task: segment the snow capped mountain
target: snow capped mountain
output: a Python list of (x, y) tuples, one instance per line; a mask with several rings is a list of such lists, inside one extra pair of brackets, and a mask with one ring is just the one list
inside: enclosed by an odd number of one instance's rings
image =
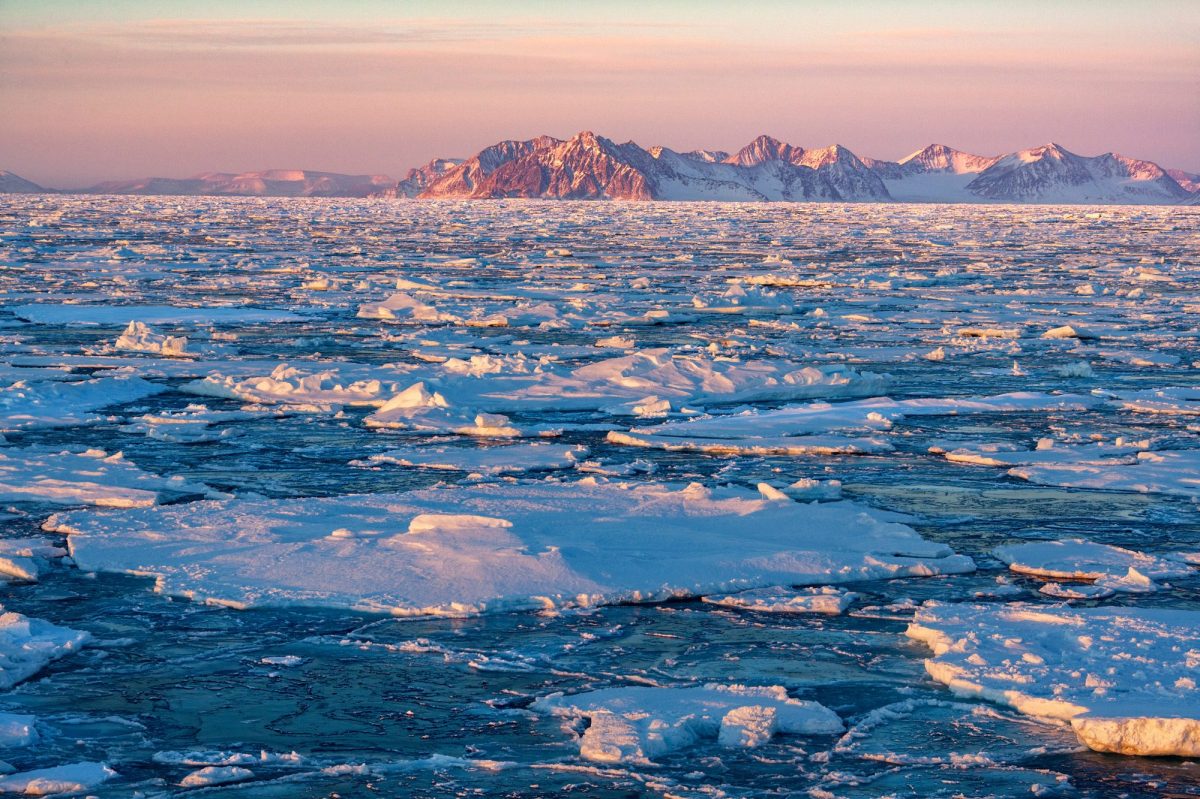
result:
[(1161, 168), (1152, 163), (1110, 153), (1092, 157), (1080, 156), (1052, 143), (1001, 157), (966, 186), (969, 192), (979, 197), (1002, 202), (1091, 203), (1123, 203), (1138, 204), (1177, 203), (1188, 198), (1188, 192)]
[(399, 181), (395, 187), (380, 192), (372, 196), (391, 197), (415, 197), (425, 190), (448, 172), (463, 163), (463, 159), (457, 159), (435, 158), (424, 166), (410, 169), (405, 178)]
[(302, 170), (267, 170), (237, 174), (213, 172), (203, 173), (184, 179), (160, 178), (155, 177), (126, 181), (109, 181), (84, 189), (82, 193), (154, 195), (222, 195), (245, 196), (330, 197), (366, 197), (394, 186), (396, 181), (385, 175), (350, 175)]
[(760, 135), (736, 153), (724, 159), (725, 163), (746, 167), (752, 167), (770, 161), (781, 161), (794, 164), (798, 164), (805, 151), (801, 148), (797, 148), (766, 135)]
[(993, 165), (999, 158), (974, 155), (957, 150), (941, 144), (932, 144), (901, 160), (899, 164), (903, 173), (909, 175), (936, 172), (959, 174), (976, 174)]
[(678, 153), (662, 146), (646, 150), (631, 141), (621, 145), (586, 130), (565, 141), (546, 137), (526, 142), (506, 142), (484, 151), (433, 183), (420, 196), (426, 198), (474, 198), (533, 197), (567, 199), (684, 200), (727, 200), (748, 201), (781, 200), (886, 201), (889, 195), (878, 175), (846, 148), (838, 146), (810, 151), (762, 135), (734, 155), (713, 151)]
[(7, 193), (40, 193), (48, 190), (11, 172), (0, 169), (0, 194)]
[(1200, 192), (1200, 174), (1187, 172), (1182, 170), (1174, 169), (1169, 169), (1165, 171), (1172, 178), (1184, 189), (1192, 193)]
[(654, 199), (646, 175), (640, 167), (653, 160), (651, 154), (632, 144), (620, 145), (586, 130), (565, 141), (544, 137), (509, 149), (514, 155), (472, 181), (471, 187), (447, 179), (439, 180), (423, 193), (422, 197), (455, 197), (478, 198), (535, 197), (562, 199), (624, 199), (643, 200)]
[[(1111, 153), (1091, 157), (1075, 154), (1054, 143), (999, 156), (976, 155), (934, 143), (896, 162), (860, 156), (839, 144), (809, 150), (762, 134), (733, 154), (717, 150), (674, 151), (661, 145), (645, 149), (633, 142), (619, 143), (586, 130), (566, 140), (549, 136), (499, 142), (466, 159), (437, 158), (394, 181), (383, 175), (350, 175), (302, 170), (271, 170), (241, 173), (210, 172), (182, 179), (160, 178), (105, 182), (80, 191), (84, 193), (453, 199), (515, 198), (656, 200), (990, 203), (1195, 204), (1200, 196), (1200, 174), (1164, 169), (1154, 163)], [(0, 194), (50, 191), (8, 172), (0, 171)]]

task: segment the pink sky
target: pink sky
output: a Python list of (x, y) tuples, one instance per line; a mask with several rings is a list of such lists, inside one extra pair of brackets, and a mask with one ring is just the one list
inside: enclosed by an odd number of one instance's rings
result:
[(805, 147), (842, 143), (862, 155), (895, 159), (934, 141), (988, 155), (1054, 141), (1086, 156), (1110, 150), (1200, 172), (1200, 2), (1003, 3), (746, 3), (742, 5), (616, 2), (600, 11), (573, 10), (542, 2), (483, 4), (266, 2), (157, 4), (118, 0), (87, 17), (66, 2), (8, 0), (0, 6), (0, 167), (50, 186), (83, 186), (102, 179), (285, 167), (396, 175), (435, 156), (466, 156), (497, 140), (591, 129), (615, 139), (674, 147), (735, 149), (764, 131)]

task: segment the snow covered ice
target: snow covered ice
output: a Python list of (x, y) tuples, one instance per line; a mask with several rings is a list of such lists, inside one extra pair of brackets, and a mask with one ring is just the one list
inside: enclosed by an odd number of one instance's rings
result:
[(1200, 210), (1185, 207), (968, 206), (840, 204), (441, 202), (335, 199), (38, 196), (3, 198), (0, 231), (0, 783), (4, 790), (97, 795), (273, 797), (511, 795), (872, 797), (1198, 795), (1196, 682), (1200, 602), (1200, 394), (1196, 391)]

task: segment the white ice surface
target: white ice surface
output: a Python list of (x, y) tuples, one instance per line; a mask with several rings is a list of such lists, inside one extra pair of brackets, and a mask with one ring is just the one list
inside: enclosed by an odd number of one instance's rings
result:
[(1002, 546), (995, 549), (993, 554), (1015, 572), (1056, 579), (1095, 580), (1106, 578), (1119, 578), (1125, 576), (1131, 568), (1150, 579), (1159, 579), (1188, 576), (1196, 572), (1179, 562), (1124, 548), (1102, 544), (1082, 539), (1068, 539), (1049, 541), (1033, 541)]
[(0, 606), (0, 690), (6, 690), (35, 674), (52, 661), (77, 651), (91, 640), (91, 634), (58, 626), (41, 619), (30, 618), (15, 612), (5, 612)]
[(577, 483), (533, 483), (444, 487), (413, 492), (294, 500), (236, 500), (107, 512), (66, 512), (50, 517), (45, 529), (70, 533), (70, 552), (82, 569), (156, 576), (158, 591), (244, 607), (298, 604), (324, 605), (408, 615), (461, 615), (493, 610), (584, 606), (625, 601), (651, 601), (780, 584), (821, 585), (861, 580), (973, 571), (974, 562), (920, 536), (896, 517), (849, 501), (807, 505), (733, 488), (709, 489), (699, 485), (601, 483), (587, 478)]
[(78, 762), (71, 764), (34, 770), (0, 776), (0, 793), (18, 794), (25, 796), (43, 796), (77, 794), (87, 791), (117, 776), (117, 772), (103, 763), (93, 762)]
[(928, 674), (958, 695), (978, 697), (1009, 706), (1029, 715), (1068, 720), (1082, 743), (1095, 750), (1128, 754), (1200, 757), (1200, 694), (1196, 679), (1200, 663), (1200, 612), (1168, 609), (1114, 607), (1068, 608), (1020, 603), (976, 605), (929, 602), (917, 611), (906, 635), (928, 644), (934, 655), (925, 661)]
[(162, 495), (198, 494), (213, 498), (224, 496), (202, 484), (190, 482), (181, 477), (163, 477), (144, 471), (125, 459), (121, 452), (111, 454), (95, 449), (76, 451), (44, 447), (0, 448), (0, 502), (32, 501), (71, 505), (90, 505), (110, 507), (142, 507), (155, 504)]
[(448, 470), (491, 475), (569, 469), (586, 457), (587, 449), (579, 446), (539, 443), (531, 443), (485, 448), (436, 446), (395, 449), (352, 462), (360, 466), (394, 465), (441, 470)]
[(189, 356), (187, 337), (158, 334), (142, 321), (131, 321), (124, 331), (114, 342), (114, 350), (149, 353), (170, 357), (180, 357)]
[(590, 723), (580, 738), (580, 755), (594, 762), (646, 764), (663, 755), (691, 745), (702, 739), (717, 739), (723, 746), (754, 747), (766, 742), (775, 734), (838, 734), (845, 728), (837, 714), (817, 702), (791, 699), (783, 687), (709, 684), (695, 687), (663, 688), (642, 686), (610, 688), (573, 695), (552, 694), (533, 703), (532, 709), (568, 719), (587, 719)]
[(63, 305), (42, 303), (21, 305), (8, 308), (20, 319), (38, 324), (106, 326), (123, 327), (132, 322), (151, 324), (223, 325), (260, 324), (303, 321), (304, 317), (288, 311), (232, 307), (184, 307), (149, 305)]
[(893, 445), (880, 438), (848, 435), (890, 430), (896, 421), (912, 416), (958, 415), (1047, 412), (1084, 409), (1100, 403), (1099, 399), (1081, 395), (1020, 392), (987, 397), (918, 398), (899, 401), (881, 397), (838, 403), (819, 402), (764, 411), (750, 410), (734, 414), (668, 422), (610, 434), (608, 439), (614, 443), (674, 450), (702, 451), (717, 454), (768, 454), (873, 453), (890, 451)]
[(707, 596), (703, 598), (703, 602), (744, 610), (769, 613), (814, 613), (830, 615), (840, 615), (858, 598), (859, 594), (830, 586), (795, 589), (779, 586), (771, 586), (731, 594)]
[(98, 378), (76, 382), (41, 382), (30, 384), (19, 382), (0, 389), (0, 433), (31, 428), (69, 426), (89, 424), (100, 420), (92, 412), (110, 406), (140, 400), (166, 390), (165, 386), (151, 383), (136, 377), (115, 376)]
[(1116, 459), (1106, 462), (1089, 461), (1084, 459), (1075, 462), (1041, 463), (1009, 469), (1010, 475), (1038, 484), (1074, 488), (1176, 495), (1200, 499), (1200, 448), (1194, 450), (1139, 451), (1131, 463)]
[(30, 746), (38, 740), (38, 734), (36, 730), (36, 720), (34, 716), (4, 712), (0, 712), (0, 748), (11, 747), (23, 747)]

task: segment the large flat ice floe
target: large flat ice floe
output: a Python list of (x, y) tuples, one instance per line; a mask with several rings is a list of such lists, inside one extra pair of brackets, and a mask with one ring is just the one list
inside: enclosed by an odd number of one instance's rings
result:
[(287, 311), (240, 307), (188, 307), (153, 305), (67, 305), (41, 303), (16, 306), (9, 308), (18, 319), (38, 324), (104, 326), (124, 327), (133, 322), (152, 324), (210, 325), (262, 324), (303, 321), (306, 317)]
[(99, 420), (94, 411), (111, 406), (140, 400), (166, 390), (165, 386), (152, 383), (137, 377), (116, 376), (73, 382), (41, 382), (29, 384), (17, 382), (0, 390), (0, 433), (33, 428), (74, 426), (93, 423)]
[(201, 484), (190, 482), (181, 477), (162, 477), (142, 470), (125, 459), (121, 452), (111, 454), (99, 449), (76, 451), (42, 447), (21, 448), (0, 448), (0, 502), (31, 501), (70, 505), (90, 505), (112, 507), (142, 507), (155, 504), (163, 497), (192, 494), (216, 498), (222, 495)]
[(961, 696), (975, 696), (1006, 705), (1029, 715), (1069, 721), (1080, 741), (1094, 750), (1139, 755), (1200, 756), (1200, 691), (1196, 680), (1200, 669), (1200, 611), (1120, 607), (1070, 608), (1025, 604), (949, 604), (930, 602), (918, 610), (906, 634), (927, 644), (934, 652), (925, 665), (930, 676)]
[(34, 675), (52, 661), (77, 651), (91, 640), (91, 634), (55, 625), (42, 619), (30, 618), (16, 612), (6, 612), (0, 605), (0, 690), (6, 690)]
[(579, 738), (581, 756), (591, 762), (646, 764), (663, 755), (705, 739), (717, 739), (721, 745), (733, 747), (756, 747), (777, 734), (838, 734), (845, 729), (837, 714), (817, 702), (791, 699), (783, 687), (708, 684), (703, 686), (668, 688), (636, 686), (603, 689), (574, 695), (552, 694), (535, 702), (532, 709), (568, 719), (586, 719), (590, 723)]
[(542, 609), (667, 599), (775, 585), (826, 585), (859, 580), (969, 572), (975, 568), (971, 559), (923, 538), (896, 517), (850, 501), (803, 505), (771, 491), (772, 499), (746, 489), (686, 485), (605, 483), (589, 479), (573, 483), (532, 483), (446, 487), (411, 492), (312, 499), (215, 501), (114, 512), (64, 512), (48, 519), (46, 529), (70, 533), (70, 552), (82, 569), (156, 576), (159, 591), (242, 607), (299, 604), (332, 606), (403, 615), (462, 615), (505, 609)]
[(609, 434), (611, 443), (680, 451), (700, 451), (716, 454), (773, 454), (882, 453), (894, 448), (889, 442), (874, 436), (851, 435), (887, 430), (905, 417), (924, 416), (1079, 411), (1100, 404), (1101, 400), (1083, 395), (1018, 392), (987, 397), (920, 398), (899, 400), (883, 397), (837, 403), (819, 402), (764, 411), (749, 410), (734, 414), (668, 422)]
[(34, 796), (73, 795), (83, 793), (117, 776), (117, 772), (103, 763), (95, 762), (79, 762), (71, 764), (16, 773), (0, 776), (0, 792), (15, 795)]

